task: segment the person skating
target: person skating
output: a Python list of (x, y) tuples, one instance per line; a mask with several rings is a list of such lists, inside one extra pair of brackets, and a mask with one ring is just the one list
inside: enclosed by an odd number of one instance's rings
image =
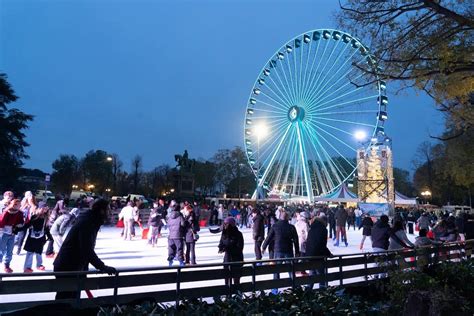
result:
[[(218, 253), (224, 253), (223, 263), (236, 262), (241, 262), (244, 260), (243, 255), (244, 241), (242, 233), (239, 230), (236, 225), (235, 219), (231, 217), (227, 217), (224, 221), (222, 235), (218, 247)], [(230, 268), (230, 274), (225, 280), (225, 284), (228, 285), (233, 281), (233, 284), (237, 285), (240, 284), (240, 279), (242, 272), (242, 264), (233, 264)]]
[(261, 247), (265, 237), (264, 222), (264, 217), (263, 217), (258, 209), (253, 209), (252, 212), (252, 220), (253, 224), (252, 229), (252, 235), (254, 242), (254, 250), (256, 258), (256, 260), (261, 260), (262, 256)]
[(168, 222), (167, 221), (169, 233), (168, 238), (168, 259), (169, 266), (172, 266), (174, 258), (177, 258), (181, 266), (184, 266), (184, 257), (183, 253), (184, 249), (185, 225), (185, 221), (183, 216), (180, 211), (180, 206), (176, 203), (173, 210), (169, 213)]
[(158, 213), (159, 204), (156, 201), (153, 205), (153, 207), (150, 211), (148, 222), (149, 233), (148, 234), (148, 243), (152, 245), (154, 248), (157, 244), (159, 233), (159, 228), (162, 223), (161, 222), (161, 214)]
[(371, 219), (370, 215), (366, 214), (363, 219), (359, 228), (359, 229), (363, 228), (362, 233), (363, 236), (360, 245), (360, 250), (362, 250), (364, 246), (365, 239), (368, 237), (371, 238), (371, 234), (372, 228), (374, 224), (372, 218)]
[(342, 205), (337, 209), (337, 210), (335, 214), (336, 222), (336, 243), (333, 245), (337, 247), (338, 248), (340, 237), (345, 244), (347, 248), (348, 245), (346, 231), (345, 226), (347, 221), (348, 215), (347, 211), (346, 211)]
[[(55, 220), (61, 215), (68, 212), (68, 208), (69, 200), (68, 198), (61, 198), (59, 195), (57, 198), (57, 202), (54, 208), (51, 210), (47, 224), (47, 229), (50, 230)], [(51, 239), (47, 241), (46, 257), (51, 258), (55, 257), (54, 248), (54, 243), (53, 239)]]
[[(31, 212), (37, 208), (38, 204), (36, 200), (31, 191), (26, 191), (23, 200), (22, 198), (20, 209), (23, 214), (24, 221), (25, 225), (29, 221), (31, 216)], [(26, 234), (26, 230), (20, 230), (16, 235), (14, 244), (17, 248), (16, 254), (19, 255), (23, 246), (25, 240)]]
[(18, 231), (23, 225), (24, 221), (23, 214), (20, 210), (20, 201), (17, 199), (12, 199), (1, 215), (0, 224), (0, 229), (3, 229), (3, 233), (1, 237), (0, 244), (0, 263), (4, 262), (4, 271), (7, 273), (12, 273), (13, 271), (10, 267), (11, 259), (12, 261), (14, 242), (15, 236)]
[(393, 225), (390, 236), (389, 243), (389, 250), (411, 249), (415, 247), (415, 246), (408, 238), (404, 230), (404, 226), (402, 221), (398, 220), (396, 220)]
[(198, 226), (197, 221), (196, 215), (195, 215), (193, 207), (187, 205), (184, 210), (185, 230), (185, 242), (186, 246), (185, 257), (185, 264), (196, 265), (196, 257), (195, 250), (196, 236), (197, 232), (195, 227)]
[(38, 207), (32, 210), (30, 220), (21, 229), (26, 232), (26, 240), (24, 249), (27, 253), (25, 258), (24, 269), (24, 273), (32, 273), (33, 256), (36, 258), (36, 269), (41, 271), (45, 270), (42, 255), (44, 246), (47, 240), (52, 239), (52, 237), (47, 229), (46, 225), (48, 220), (48, 213), (49, 209), (45, 202), (40, 202)]
[[(333, 255), (327, 247), (327, 239), (328, 233), (326, 228), (327, 224), (327, 218), (325, 215), (320, 217), (315, 217), (310, 227), (306, 243), (306, 255), (311, 257), (315, 256), (320, 257), (330, 257)], [(326, 271), (324, 266), (322, 264), (324, 260), (318, 260), (317, 264), (320, 264), (320, 267), (316, 269), (310, 270), (310, 275), (324, 275)], [(320, 288), (327, 287), (328, 284), (327, 281), (321, 281), (319, 284)], [(310, 283), (306, 288), (312, 289), (314, 284), (315, 283)]]
[[(99, 229), (107, 218), (108, 202), (102, 199), (100, 199), (94, 202), (90, 210), (81, 213), (75, 224), (69, 232), (53, 264), (55, 272), (80, 271), (87, 271), (90, 263), (97, 269), (110, 275), (117, 273), (115, 268), (105, 265), (98, 257), (94, 250)], [(56, 299), (76, 298), (80, 294), (76, 291), (57, 292)], [(74, 276), (59, 276), (58, 274), (57, 279), (64, 278), (77, 278)]]
[(389, 219), (387, 215), (382, 215), (378, 221), (374, 225), (372, 229), (371, 235), (372, 241), (372, 248), (374, 252), (387, 251), (389, 247), (390, 243), (389, 241), (391, 233), (391, 229), (389, 223)]
[(57, 255), (63, 243), (63, 236), (65, 235), (67, 228), (76, 218), (76, 213), (77, 212), (73, 211), (78, 209), (76, 208), (67, 213), (63, 214), (57, 218), (51, 227), (49, 232), (54, 241), (54, 251)]
[[(274, 243), (274, 258), (277, 259), (292, 258), (300, 256), (300, 252), (299, 245), (298, 235), (294, 226), (289, 223), (289, 215), (283, 208), (280, 212), (280, 220), (275, 223), (271, 228), (262, 246), (262, 253), (263, 253), (272, 240)], [(274, 279), (280, 279), (279, 273), (274, 273)], [(278, 290), (273, 288), (272, 293), (276, 294)], [(290, 278), (292, 275), (290, 272)]]
[(128, 201), (127, 206), (126, 206), (122, 209), (119, 215), (119, 219), (122, 219), (123, 221), (124, 226), (123, 237), (124, 240), (130, 240), (132, 239), (133, 231), (133, 226), (137, 218), (136, 214), (135, 209), (133, 206), (133, 202)]

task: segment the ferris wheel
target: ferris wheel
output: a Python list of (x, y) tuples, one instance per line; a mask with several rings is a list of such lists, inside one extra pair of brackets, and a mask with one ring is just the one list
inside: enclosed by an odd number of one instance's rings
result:
[[(300, 34), (279, 48), (270, 58), (259, 73), (250, 94), (246, 109), (244, 127), (245, 149), (249, 163), (256, 177), (258, 191), (289, 198), (298, 197), (311, 201), (316, 197), (331, 193), (345, 182), (352, 178), (357, 168), (356, 155), (358, 149), (362, 146), (368, 147), (371, 143), (384, 136), (384, 122), (387, 118), (387, 108), (386, 83), (379, 78), (380, 69), (374, 56), (370, 54), (369, 49), (356, 38), (344, 32), (330, 29), (318, 29)], [(369, 141), (360, 141), (365, 137)]]

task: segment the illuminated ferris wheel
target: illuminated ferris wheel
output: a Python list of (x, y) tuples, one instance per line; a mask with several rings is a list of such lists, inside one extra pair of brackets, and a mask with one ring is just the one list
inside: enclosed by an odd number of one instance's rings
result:
[(344, 32), (330, 29), (319, 29), (300, 34), (279, 48), (266, 63), (258, 75), (247, 103), (244, 126), (245, 148), (248, 160), (257, 180), (257, 191), (261, 197), (265, 194), (278, 195), (282, 197), (299, 197), (313, 202), (314, 197), (330, 193), (352, 177), (357, 167), (356, 154), (360, 144), (354, 135), (365, 135), (374, 139), (384, 134), (384, 122), (387, 118), (387, 108), (386, 83), (378, 78), (380, 70), (374, 57), (359, 40)]

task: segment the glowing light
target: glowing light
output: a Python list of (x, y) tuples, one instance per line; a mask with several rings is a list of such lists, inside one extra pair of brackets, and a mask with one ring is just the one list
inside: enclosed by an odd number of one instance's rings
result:
[(367, 137), (367, 133), (365, 131), (361, 130), (354, 132), (354, 136), (358, 141), (362, 141), (366, 139)]
[(256, 125), (254, 129), (254, 132), (259, 139), (265, 138), (268, 134), (268, 130), (267, 126), (263, 123), (259, 123), (261, 124)]

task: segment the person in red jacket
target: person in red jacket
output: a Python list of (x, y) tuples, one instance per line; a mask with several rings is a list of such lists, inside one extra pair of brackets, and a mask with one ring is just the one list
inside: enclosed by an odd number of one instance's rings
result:
[(22, 226), (24, 221), (23, 214), (20, 210), (20, 200), (14, 198), (4, 210), (1, 216), (0, 226), (3, 230), (2, 237), (0, 243), (0, 264), (5, 257), (4, 266), (4, 271), (7, 273), (12, 273), (13, 271), (10, 267), (13, 251), (15, 235), (18, 230)]

